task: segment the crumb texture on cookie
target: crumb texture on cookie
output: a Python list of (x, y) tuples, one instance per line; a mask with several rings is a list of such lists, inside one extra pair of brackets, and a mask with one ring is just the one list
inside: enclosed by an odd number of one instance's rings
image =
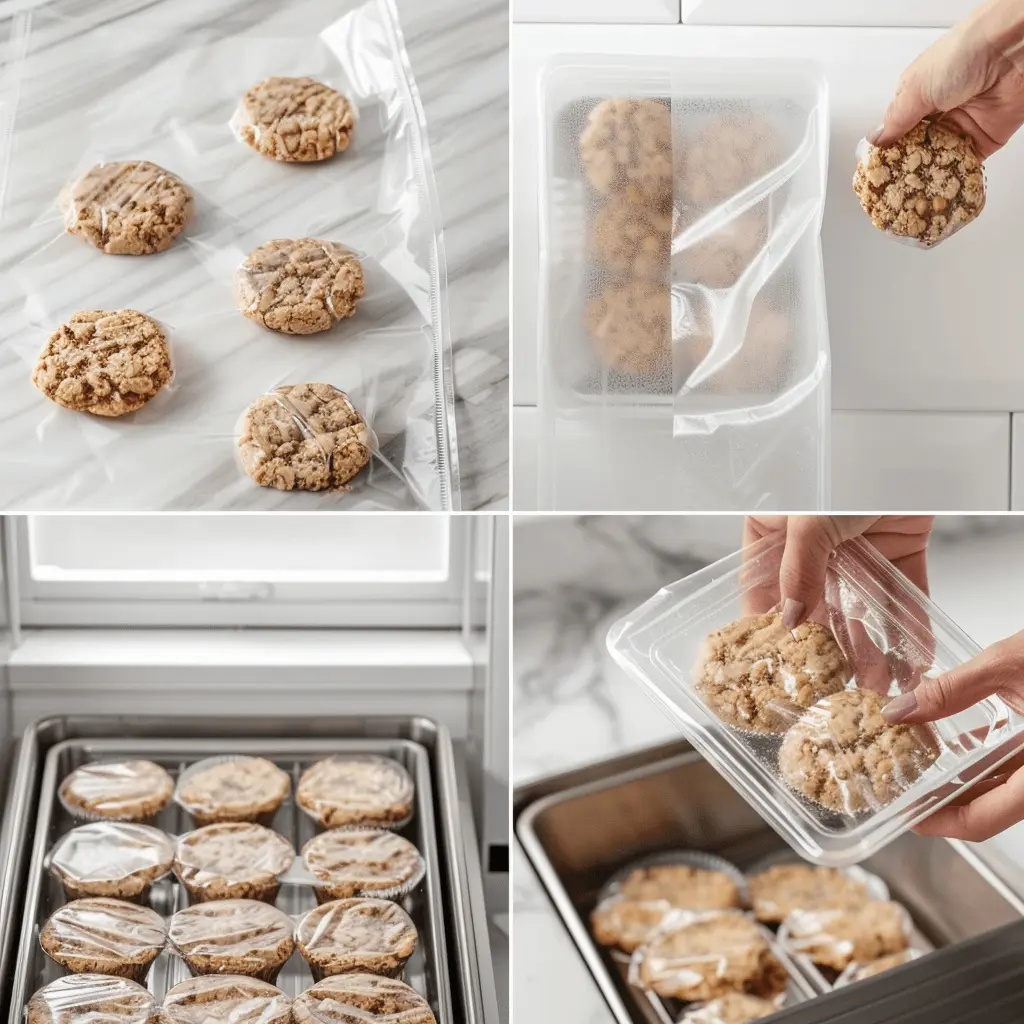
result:
[(671, 302), (668, 285), (639, 280), (610, 284), (588, 301), (585, 314), (585, 325), (600, 361), (609, 368), (632, 374), (670, 373), (671, 369)]
[(780, 932), (780, 939), (793, 951), (806, 955), (818, 965), (842, 972), (853, 962), (867, 962), (908, 949), (913, 927), (906, 911), (900, 904), (889, 901), (867, 901), (858, 906), (831, 910), (795, 911), (787, 917)]
[(28, 1002), (25, 1015), (26, 1024), (81, 1024), (86, 1021), (90, 1024), (158, 1024), (160, 1017), (155, 997), (139, 984), (127, 979), (91, 973), (60, 977), (36, 991)]
[(769, 923), (778, 923), (795, 910), (835, 909), (856, 906), (871, 898), (864, 883), (838, 869), (804, 864), (785, 863), (771, 866), (748, 880), (749, 893), (755, 914), (759, 920)]
[(907, 963), (919, 957), (921, 952), (911, 948), (899, 952), (882, 956), (870, 962), (858, 965), (853, 973), (852, 980), (857, 981), (865, 980)]
[(776, 1012), (779, 1008), (775, 1003), (758, 997), (739, 993), (730, 993), (687, 1011), (680, 1019), (679, 1024), (744, 1024), (764, 1018)]
[(302, 849), (303, 863), (319, 882), (316, 892), (319, 901), (360, 896), (371, 896), (406, 891), (416, 885), (423, 877), (424, 861), (416, 847), (409, 841), (387, 830), (363, 828), (341, 828), (321, 833), (308, 841)]
[(243, 141), (263, 155), (285, 162), (310, 162), (326, 160), (348, 148), (355, 126), (355, 112), (350, 101), (336, 90), (312, 78), (272, 76), (252, 87), (243, 95), (236, 118), (237, 130)]
[(681, 197), (693, 205), (702, 206), (730, 198), (763, 176), (780, 160), (778, 143), (771, 125), (764, 121), (747, 117), (731, 116), (720, 118), (707, 125), (693, 140), (682, 148), (679, 161), (678, 187)]
[(206, 1024), (210, 1021), (223, 1021), (232, 1024), (291, 1024), (292, 999), (273, 984), (242, 975), (207, 975), (191, 978), (174, 986), (167, 993), (161, 1006), (166, 1024)]
[(389, 758), (372, 756), (360, 757), (334, 756), (317, 762), (305, 770), (298, 783), (296, 797), (298, 804), (328, 828), (346, 825), (395, 826), (408, 820), (413, 812), (414, 785), (408, 771), (398, 762)]
[(370, 974), (346, 974), (325, 978), (296, 997), (293, 1006), (294, 1024), (366, 1024), (371, 1021), (380, 1024), (436, 1024), (436, 1020), (427, 1001), (409, 986), (400, 981)]
[(133, 761), (89, 763), (74, 770), (62, 782), (58, 791), (60, 799), (69, 811), (99, 818), (127, 821), (138, 821), (152, 818), (169, 803), (174, 791), (174, 781), (165, 769), (151, 761), (133, 760)]
[(252, 822), (266, 816), (272, 816), (287, 798), (290, 791), (290, 780), (288, 774), (267, 759), (256, 757), (240, 757), (226, 760), (212, 759), (211, 763), (201, 762), (191, 766), (183, 772), (177, 788), (177, 801), (201, 824), (223, 822)]
[(240, 898), (256, 899), (272, 903), (279, 889), (279, 877), (291, 867), (295, 853), (289, 841), (277, 833), (258, 824), (247, 822), (223, 822), (204, 826), (181, 837), (178, 843), (174, 860), (174, 870), (194, 901)]
[(592, 223), (590, 249), (597, 262), (607, 271), (616, 275), (666, 283), (669, 279), (669, 258), (672, 236), (672, 216), (670, 212), (655, 206), (632, 201), (626, 195), (616, 195), (600, 206)]
[(117, 417), (139, 410), (168, 383), (172, 377), (170, 354), (164, 331), (156, 321), (134, 309), (80, 311), (51, 334), (39, 357), (32, 376), (33, 384), (52, 401), (68, 409), (109, 417)]

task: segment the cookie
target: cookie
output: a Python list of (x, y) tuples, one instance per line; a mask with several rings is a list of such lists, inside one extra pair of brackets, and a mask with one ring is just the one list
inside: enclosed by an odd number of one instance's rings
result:
[(907, 913), (901, 905), (888, 901), (865, 901), (858, 906), (831, 910), (795, 911), (786, 918), (779, 939), (794, 951), (806, 955), (817, 965), (841, 972), (853, 962), (865, 963), (909, 948), (911, 926)]
[(291, 1024), (291, 998), (272, 984), (242, 975), (195, 976), (168, 989), (162, 1005), (163, 1017), (166, 1024), (206, 1024), (211, 1021), (224, 1021), (233, 1024)]
[(93, 973), (127, 978), (140, 983), (144, 981), (151, 965), (166, 944), (167, 934), (163, 919), (153, 911), (122, 900), (100, 897), (89, 897), (72, 901), (59, 909), (49, 918), (40, 933), (40, 944), (49, 957), (72, 973)]
[(282, 836), (258, 824), (246, 822), (224, 822), (205, 826), (181, 837), (178, 843), (174, 859), (175, 873), (189, 894), (191, 903), (227, 899), (251, 899), (273, 904), (280, 887), (279, 876), (286, 872), (293, 863), (295, 854), (291, 844)]
[(637, 900), (614, 896), (600, 902), (591, 913), (590, 920), (593, 936), (599, 944), (620, 949), (629, 954), (645, 942), (675, 908), (665, 899)]
[(416, 928), (407, 913), (396, 904), (387, 900), (368, 898), (351, 898), (325, 903), (305, 914), (296, 928), (296, 945), (317, 979), (338, 974), (368, 973), (392, 977), (398, 976), (416, 948), (418, 939)]
[(243, 141), (263, 155), (285, 162), (310, 162), (326, 160), (348, 148), (355, 125), (355, 112), (349, 100), (339, 92), (311, 78), (273, 76), (252, 87), (243, 95), (236, 118), (237, 131)]
[(84, 1021), (94, 1024), (158, 1024), (161, 1019), (155, 998), (142, 986), (127, 979), (94, 974), (77, 974), (58, 978), (34, 993), (27, 1005), (25, 1013), (26, 1024), (80, 1024)]
[(244, 757), (208, 764), (201, 762), (186, 769), (179, 781), (177, 796), (178, 802), (202, 825), (220, 822), (254, 822), (272, 818), (290, 793), (290, 779), (288, 774), (268, 760), (256, 757)]
[(634, 952), (633, 962), (640, 985), (664, 997), (691, 1001), (712, 999), (735, 991), (769, 999), (785, 991), (788, 981), (786, 970), (773, 952), (757, 924), (742, 913), (725, 911), (702, 914), (679, 913), (677, 924), (668, 919), (653, 937)]
[(86, 764), (74, 770), (62, 782), (58, 791), (59, 798), (71, 813), (89, 817), (125, 821), (142, 821), (152, 818), (170, 802), (174, 789), (174, 782), (166, 770), (151, 761), (134, 760), (119, 762), (102, 762)]
[(107, 417), (118, 417), (139, 410), (170, 381), (172, 375), (170, 355), (164, 331), (156, 321), (132, 309), (80, 311), (51, 334), (40, 355), (32, 376), (33, 385), (52, 401), (65, 408)]
[[(727, 223), (681, 250), (674, 262), (676, 280), (712, 289), (732, 288), (767, 241), (767, 219), (760, 210), (752, 210), (730, 219)], [(686, 219), (680, 218), (675, 230), (678, 235), (686, 225)]]
[(319, 881), (314, 890), (319, 903), (357, 896), (391, 895), (409, 890), (419, 882), (424, 872), (423, 858), (413, 844), (392, 832), (380, 829), (337, 829), (319, 834), (307, 842), (302, 850), (302, 859), (306, 868)]
[(593, 221), (590, 239), (590, 250), (596, 262), (607, 271), (616, 275), (666, 283), (670, 276), (669, 258), (672, 238), (672, 214), (649, 204), (631, 201), (627, 196), (619, 195), (610, 199), (600, 207)]
[(328, 330), (336, 323), (353, 315), (365, 289), (362, 265), (354, 253), (333, 242), (310, 238), (270, 240), (248, 254), (237, 270), (234, 279), (235, 298), (238, 309), (248, 318), (271, 330), (289, 334), (306, 335)]
[(670, 369), (672, 362), (670, 332), (671, 299), (668, 285), (639, 281), (622, 284), (613, 284), (606, 287), (601, 294), (590, 299), (585, 311), (585, 325), (599, 359), (608, 368), (634, 374), (663, 372)]
[(352, 757), (337, 756), (319, 760), (303, 772), (296, 793), (296, 802), (328, 829), (348, 825), (379, 826), (397, 826), (407, 821), (413, 813), (414, 786), (410, 775), (399, 762), (387, 757)]
[(342, 488), (371, 461), (373, 436), (361, 414), (354, 408), (346, 394), (328, 384), (283, 385), (260, 397), (246, 410), (238, 443), (239, 455), (245, 472), (259, 485), (285, 491), (297, 489), (312, 491)]
[(809, 707), (824, 696), (841, 691), (851, 674), (843, 654), (830, 631), (819, 623), (808, 621), (792, 631), (784, 626), (780, 612), (739, 618), (710, 634), (705, 640), (693, 672), (693, 686), (699, 697), (716, 717), (734, 727), (762, 734), (781, 734), (793, 723), (800, 709)]
[(681, 148), (677, 186), (682, 199), (697, 206), (705, 206), (734, 196), (767, 173), (779, 160), (778, 146), (769, 125), (756, 119), (728, 117), (713, 121), (689, 144)]
[(580, 155), (586, 176), (592, 187), (600, 193), (624, 192), (634, 199), (646, 199), (661, 203), (670, 203), (672, 195), (672, 134), (670, 108), (657, 100), (637, 98), (611, 98), (598, 103), (589, 113), (586, 125), (580, 137)]
[(679, 1020), (679, 1024), (748, 1024), (777, 1012), (779, 1007), (770, 1001), (753, 996), (737, 993), (731, 993), (706, 1003), (685, 1013)]
[(427, 1001), (409, 986), (400, 981), (370, 974), (347, 974), (329, 977), (317, 983), (296, 997), (293, 1006), (293, 1024), (370, 1024), (374, 1021), (391, 1024), (437, 1024)]
[(881, 716), (888, 699), (872, 691), (853, 690), (840, 692), (819, 701), (801, 715), (785, 734), (779, 754), (779, 772), (786, 784), (797, 793), (831, 810), (850, 815), (883, 807), (907, 790), (936, 760), (939, 752), (933, 735), (927, 727), (905, 724), (890, 724)]
[(849, 981), (862, 981), (886, 972), (916, 959), (922, 954), (918, 951), (913, 949), (906, 949), (902, 951), (884, 956), (855, 968)]
[(856, 906), (871, 898), (864, 883), (837, 869), (803, 864), (784, 863), (772, 866), (749, 879), (748, 886), (750, 898), (756, 918), (764, 922), (777, 924), (795, 910), (835, 909)]
[(985, 206), (986, 194), (983, 166), (971, 139), (934, 122), (922, 122), (885, 149), (871, 146), (859, 161), (854, 175), (853, 189), (875, 227), (890, 234), (911, 239), (925, 247), (930, 247), (977, 218)]
[(194, 206), (192, 192), (176, 175), (148, 161), (98, 163), (62, 190), (59, 200), (67, 232), (81, 236), (101, 251), (112, 254), (144, 255), (160, 252), (169, 248), (191, 220)]
[(158, 829), (134, 823), (101, 821), (86, 824), (73, 829), (59, 840), (50, 854), (50, 871), (59, 879), (69, 900), (90, 896), (105, 896), (132, 901), (141, 901), (148, 892), (150, 885), (170, 872), (175, 851), (170, 838)]

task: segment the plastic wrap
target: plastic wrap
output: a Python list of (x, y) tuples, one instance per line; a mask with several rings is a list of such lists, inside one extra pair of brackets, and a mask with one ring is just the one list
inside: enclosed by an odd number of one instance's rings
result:
[(72, 1021), (87, 1021), (91, 1024), (158, 1024), (160, 1017), (155, 998), (139, 984), (127, 979), (94, 974), (80, 974), (58, 978), (37, 991), (29, 1001), (25, 1013), (26, 1024), (67, 1024)]
[[(71, 0), (49, 0), (18, 20), (22, 52), (11, 72), (19, 79), (0, 235), (0, 311), (6, 327), (0, 350), (0, 384), (6, 407), (0, 458), (0, 500), (5, 508), (127, 508), (456, 509), (460, 506), (443, 239), (424, 116), (392, 0), (337, 4), (333, 0), (257, 1), (239, 7), (226, 0), (157, 0), (122, 21), (116, 0), (82, 6)], [(57, 407), (32, 387), (32, 373), (47, 337), (79, 311), (136, 309), (159, 324), (166, 334), (174, 383), (155, 389), (153, 359), (134, 358), (128, 341), (116, 343), (116, 364), (81, 366), (94, 351), (76, 342), (72, 387), (146, 396), (145, 405), (115, 419)], [(330, 463), (336, 455), (315, 424), (292, 420), (300, 438), (267, 456), (286, 465), (248, 475), (238, 454), (238, 424), (252, 404), (283, 387), (314, 384), (342, 391), (366, 425), (368, 464), (354, 475), (328, 473), (316, 493), (300, 484), (307, 454)], [(358, 255), (359, 274), (349, 258), (334, 259), (343, 249)], [(97, 54), (103, 54), (103, 75), (93, 74)]]
[(315, 891), (318, 902), (361, 896), (395, 899), (411, 891), (422, 881), (425, 873), (425, 861), (414, 845), (404, 838), (386, 830), (355, 827), (336, 829), (321, 833), (306, 843), (302, 850), (303, 864), (316, 880)]
[(541, 279), (539, 370), (544, 436), (540, 445), (543, 507), (710, 508), (826, 507), (829, 359), (819, 233), (824, 201), (828, 135), (826, 89), (820, 73), (799, 64), (589, 57), (559, 58), (548, 68), (543, 85), (546, 150), (542, 175)]
[(223, 822), (257, 822), (268, 825), (289, 794), (291, 786), (288, 774), (265, 758), (223, 755), (203, 759), (190, 765), (181, 772), (174, 792), (175, 800), (201, 825)]
[(679, 1020), (679, 1024), (745, 1024), (771, 1015), (779, 1009), (778, 1003), (743, 994), (730, 994), (689, 1009)]
[(834, 987), (838, 988), (874, 977), (885, 972), (910, 962), (927, 954), (928, 950), (912, 947), (901, 951), (886, 955), (865, 963), (852, 963), (842, 973), (836, 981)]
[(812, 611), (811, 621), (791, 633), (780, 626), (778, 582), (783, 543), (770, 537), (670, 586), (615, 624), (607, 635), (610, 653), (676, 721), (689, 740), (805, 859), (840, 867), (861, 861), (987, 775), (1024, 746), (1024, 719), (996, 696), (930, 726), (889, 725), (880, 710), (892, 696), (915, 687), (924, 676), (949, 671), (973, 657), (979, 649), (935, 604), (862, 539), (845, 543), (830, 559), (824, 603)]
[(104, 896), (138, 902), (145, 900), (151, 884), (170, 873), (174, 856), (174, 846), (170, 838), (156, 828), (132, 823), (100, 821), (86, 824), (73, 829), (58, 840), (48, 857), (50, 872), (61, 882), (67, 898), (71, 900), (86, 896)]
[(886, 901), (889, 897), (889, 889), (881, 878), (856, 866), (839, 869), (808, 865), (789, 860), (753, 868), (749, 873), (749, 888), (752, 908), (758, 920), (771, 924), (781, 923), (792, 910), (814, 910), (856, 905), (868, 899)]
[(308, 912), (297, 925), (295, 935), (297, 948), (309, 965), (315, 980), (339, 974), (368, 973), (391, 977), (398, 977), (417, 947), (418, 933), (408, 914), (395, 903), (381, 899), (354, 898), (327, 902)]
[(348, 755), (326, 758), (307, 768), (298, 782), (295, 801), (306, 813), (324, 827), (331, 828), (342, 826), (371, 826), (400, 829), (411, 820), (413, 812), (414, 784), (407, 770), (396, 760), (374, 755)]
[(166, 770), (150, 761), (139, 760), (119, 762), (101, 762), (86, 764), (74, 770), (59, 786), (58, 796), (65, 811), (78, 818), (93, 821), (106, 820), (131, 821), (138, 822), (152, 820), (170, 801), (174, 791), (174, 783)]
[(56, 910), (40, 931), (40, 944), (49, 957), (72, 973), (104, 974), (144, 982), (151, 965), (166, 945), (167, 930), (163, 919), (152, 910), (121, 900), (111, 898), (91, 897), (73, 901)]
[(293, 1017), (295, 1024), (364, 1024), (369, 1021), (378, 1024), (437, 1024), (428, 1002), (409, 986), (400, 981), (369, 974), (348, 974), (326, 978), (297, 996), (293, 1005)]
[(167, 1024), (206, 1024), (211, 1020), (220, 1024), (291, 1024), (292, 999), (275, 986), (260, 980), (240, 975), (197, 976), (173, 986), (167, 993), (162, 1004), (163, 1017)]

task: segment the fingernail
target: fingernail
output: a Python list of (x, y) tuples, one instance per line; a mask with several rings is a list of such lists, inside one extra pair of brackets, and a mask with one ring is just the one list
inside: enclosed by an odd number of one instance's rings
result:
[(899, 695), (884, 706), (882, 710), (883, 717), (890, 723), (895, 724), (901, 722), (912, 714), (917, 709), (918, 703), (914, 690)]
[(805, 609), (804, 603), (795, 600), (788, 597), (784, 602), (782, 615), (784, 624), (786, 628), (791, 630), (796, 628), (803, 620)]
[(882, 134), (884, 130), (884, 124), (880, 125), (865, 137), (870, 143), (875, 144)]

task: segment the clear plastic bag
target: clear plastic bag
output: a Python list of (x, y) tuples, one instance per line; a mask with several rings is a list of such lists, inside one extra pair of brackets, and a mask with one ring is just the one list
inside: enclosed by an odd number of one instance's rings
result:
[(296, 803), (310, 817), (323, 827), (364, 826), (400, 828), (409, 823), (413, 814), (414, 786), (411, 776), (401, 764), (393, 759), (374, 755), (346, 755), (327, 758), (315, 763), (303, 772), (296, 790)]
[(837, 979), (834, 987), (839, 988), (874, 977), (926, 955), (929, 951), (913, 947), (863, 963), (852, 963)]
[(935, 604), (862, 539), (844, 543), (830, 559), (824, 603), (793, 633), (782, 627), (778, 607), (782, 541), (770, 537), (668, 587), (614, 625), (607, 636), (611, 654), (667, 710), (693, 744), (803, 857), (822, 865), (843, 866), (859, 862), (963, 792), (1024, 746), (1024, 718), (995, 696), (930, 726), (889, 725), (880, 714), (886, 700), (917, 685), (923, 676), (949, 671), (973, 657), (979, 649)]
[(412, 843), (388, 830), (356, 827), (345, 827), (320, 833), (305, 844), (301, 852), (304, 867), (315, 879), (314, 890), (319, 903), (350, 897), (374, 897), (396, 899), (411, 891), (422, 881), (426, 870), (424, 858)]
[(96, 762), (83, 765), (76, 769), (63, 780), (58, 790), (58, 797), (65, 810), (76, 818), (93, 821), (112, 820), (144, 822), (151, 820), (170, 802), (174, 789), (173, 781), (165, 769), (153, 762), (139, 760), (119, 762)]
[(86, 1020), (93, 1024), (157, 1024), (161, 1019), (155, 997), (139, 984), (127, 979), (91, 973), (60, 977), (35, 992), (26, 1008), (26, 1024), (61, 1024), (69, 1020)]
[[(9, 19), (17, 97), (0, 235), (0, 309), (6, 328), (0, 348), (0, 384), (7, 409), (0, 448), (0, 501), (5, 507), (120, 508), (458, 509), (459, 504), (443, 243), (423, 114), (391, 0), (339, 6), (330, 0), (258, 1), (239, 8), (223, 0), (162, 0), (114, 23), (113, 0), (82, 6), (69, 0), (50, 0)], [(174, 380), (131, 415), (110, 419), (57, 407), (32, 386), (31, 374), (47, 337), (75, 311), (135, 309), (158, 322), (167, 335)], [(347, 481), (315, 493), (257, 485), (242, 469), (235, 428), (250, 405), (279, 387), (323, 383), (347, 394), (373, 439), (368, 464)], [(359, 253), (366, 287), (352, 314), (321, 333), (295, 336), (268, 329), (242, 315), (233, 292), (235, 275), (249, 254), (272, 239), (311, 239), (331, 241)], [(108, 255), (68, 232), (58, 197), (97, 164), (146, 160), (181, 178), (194, 197), (192, 216), (165, 251), (133, 256)], [(332, 159), (302, 164), (272, 159), (236, 137), (231, 124), (244, 93), (271, 76), (309, 76), (339, 91), (359, 110), (350, 146)], [(136, 187), (116, 208), (94, 214), (109, 227), (145, 199)], [(131, 228), (136, 235), (168, 233), (146, 221)], [(303, 439), (320, 444), (320, 434), (297, 424)]]
[(266, 758), (231, 755), (220, 755), (203, 759), (190, 765), (180, 773), (174, 794), (175, 800), (201, 825), (223, 822), (255, 822), (269, 826), (274, 815), (290, 794), (291, 784), (289, 775)]
[(193, 977), (172, 987), (167, 993), (162, 1004), (163, 1019), (169, 1024), (205, 1024), (210, 1020), (230, 1024), (291, 1024), (292, 999), (274, 985), (253, 978), (237, 975)]
[(829, 354), (819, 237), (824, 200), (828, 134), (826, 90), (820, 74), (805, 66), (589, 57), (559, 58), (547, 69), (542, 89), (546, 132), (542, 187), (540, 342), (541, 502), (544, 507), (709, 508), (826, 507), (828, 491)]
[(412, 988), (400, 981), (375, 975), (357, 973), (327, 977), (296, 997), (293, 1006), (293, 1017), (295, 1024), (350, 1024), (354, 1021), (376, 1022), (376, 1024), (437, 1024), (428, 1002)]
[(775, 1014), (779, 1008), (777, 1003), (749, 995), (733, 993), (688, 1009), (679, 1020), (679, 1024), (744, 1024)]

